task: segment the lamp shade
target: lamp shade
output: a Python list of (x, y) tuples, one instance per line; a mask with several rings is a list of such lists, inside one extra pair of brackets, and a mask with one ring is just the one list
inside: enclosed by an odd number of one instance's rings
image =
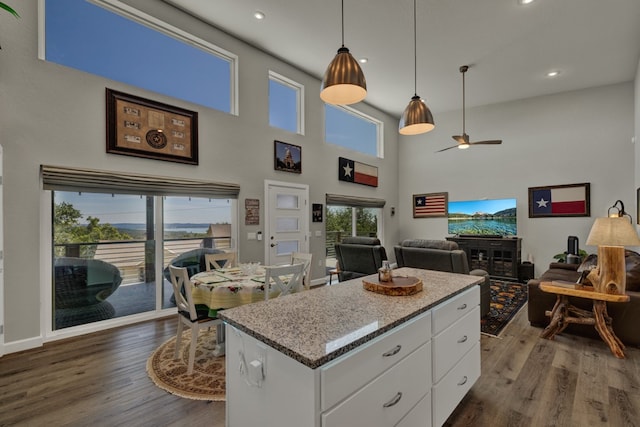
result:
[(640, 239), (636, 231), (627, 218), (621, 217), (602, 217), (596, 219), (592, 227), (586, 242), (587, 245), (598, 246), (640, 246)]
[(354, 57), (350, 53), (348, 48), (343, 46), (338, 50), (336, 55), (325, 71), (322, 83), (320, 96), (323, 101), (330, 104), (341, 105), (347, 105), (356, 103), (363, 100), (366, 96), (366, 80), (360, 66)]
[(433, 116), (431, 112), (425, 103), (418, 95), (414, 95), (402, 115), (399, 124), (399, 133), (403, 135), (414, 135), (429, 132), (435, 128)]

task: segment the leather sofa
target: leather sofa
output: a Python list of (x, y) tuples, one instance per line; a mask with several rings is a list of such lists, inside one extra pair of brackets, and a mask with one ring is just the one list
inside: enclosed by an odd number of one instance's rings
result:
[(480, 276), (484, 276), (484, 282), (480, 285), (481, 289), (481, 300), (480, 305), (481, 317), (490, 312), (491, 294), (490, 286), (491, 284), (489, 274), (485, 270), (477, 269), (470, 271), (466, 254), (463, 250), (460, 250), (457, 242), (442, 240), (412, 239), (408, 239), (393, 247), (398, 267), (410, 267), (441, 271), (463, 274)]
[(369, 237), (346, 237), (339, 243), (335, 243), (335, 249), (338, 266), (338, 279), (340, 282), (377, 273), (378, 269), (382, 266), (382, 261), (387, 260), (386, 250), (381, 244), (379, 238)]
[[(612, 320), (612, 325), (616, 334), (624, 344), (629, 346), (640, 347), (640, 254), (627, 250), (625, 254), (627, 275), (626, 280), (626, 292), (630, 297), (630, 301), (626, 303), (607, 303), (607, 310)], [(558, 263), (554, 262), (549, 265), (549, 269), (539, 277), (528, 281), (528, 320), (532, 326), (544, 328), (549, 324), (550, 319), (544, 312), (552, 309), (556, 300), (556, 295), (544, 292), (539, 288), (540, 282), (557, 280), (575, 282), (580, 278), (582, 269), (586, 263), (592, 262), (593, 254), (583, 262), (582, 266), (575, 264)], [(592, 325), (571, 324), (561, 333), (569, 333), (598, 338), (598, 334)], [(588, 299), (569, 297), (570, 303), (581, 309), (592, 311), (592, 301)]]

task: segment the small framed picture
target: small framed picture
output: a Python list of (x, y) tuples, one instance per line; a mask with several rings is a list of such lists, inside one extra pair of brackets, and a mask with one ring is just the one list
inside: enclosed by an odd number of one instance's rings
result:
[(296, 145), (291, 144), (275, 140), (274, 143), (274, 169), (277, 170), (301, 174), (301, 147)]
[(312, 222), (316, 223), (320, 223), (323, 222), (323, 204), (318, 204), (314, 203), (313, 205), (312, 203)]

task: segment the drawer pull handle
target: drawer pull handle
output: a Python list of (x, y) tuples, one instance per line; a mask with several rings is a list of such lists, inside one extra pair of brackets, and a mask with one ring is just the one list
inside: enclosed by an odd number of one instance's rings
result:
[(401, 349), (401, 345), (398, 345), (391, 350), (384, 353), (383, 354), (382, 356), (385, 357), (389, 357), (397, 354)]
[(458, 307), (458, 310), (463, 310), (467, 308), (467, 304), (466, 303)]
[(382, 405), (385, 408), (391, 407), (395, 405), (400, 401), (402, 397), (402, 393), (400, 392), (398, 392), (390, 401)]
[(467, 380), (468, 380), (467, 376), (464, 376), (461, 382), (458, 383), (459, 386), (463, 386), (462, 385), (466, 384)]
[(468, 337), (466, 335), (464, 336), (457, 341), (459, 343), (463, 343), (467, 341)]

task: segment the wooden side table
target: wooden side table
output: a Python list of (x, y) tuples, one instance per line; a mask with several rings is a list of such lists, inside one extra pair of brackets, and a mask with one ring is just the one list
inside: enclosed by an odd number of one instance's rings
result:
[[(595, 329), (603, 340), (610, 348), (615, 357), (624, 358), (624, 345), (615, 334), (612, 328), (612, 320), (607, 311), (606, 302), (628, 302), (631, 298), (627, 295), (615, 295), (596, 292), (580, 285), (564, 282), (542, 282), (539, 287), (542, 291), (558, 295), (552, 311), (546, 311), (546, 315), (551, 317), (550, 323), (541, 334), (542, 338), (553, 340), (556, 335), (561, 332), (571, 323), (578, 324), (594, 325)], [(575, 307), (569, 303), (569, 296), (593, 300), (593, 308), (592, 312)]]

